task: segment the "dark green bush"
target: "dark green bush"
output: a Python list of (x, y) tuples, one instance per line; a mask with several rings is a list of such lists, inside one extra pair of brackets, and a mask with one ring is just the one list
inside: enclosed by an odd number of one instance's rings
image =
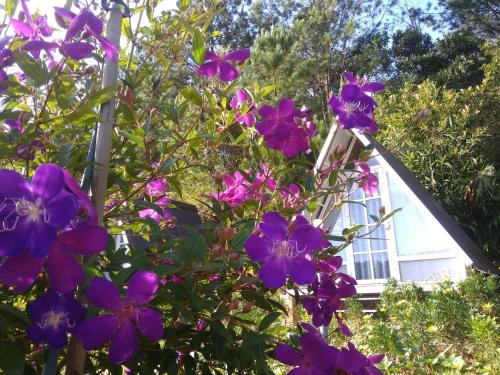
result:
[(500, 325), (498, 321), (500, 281), (498, 277), (485, 275), (471, 271), (466, 280), (454, 286), (450, 281), (442, 281), (431, 291), (426, 291), (414, 284), (401, 284), (393, 280), (389, 282), (380, 297), (376, 312), (372, 315), (364, 314), (360, 302), (354, 299), (347, 301), (348, 323), (353, 333), (355, 344), (372, 353), (386, 353), (385, 371), (390, 374), (500, 374)]

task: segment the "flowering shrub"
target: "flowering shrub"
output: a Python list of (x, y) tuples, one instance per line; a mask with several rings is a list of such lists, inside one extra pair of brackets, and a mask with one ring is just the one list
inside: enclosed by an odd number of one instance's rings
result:
[[(226, 53), (206, 51), (206, 28), (214, 12), (182, 1), (179, 11), (156, 17), (148, 2), (145, 13), (151, 25), (133, 30), (129, 21), (122, 23), (127, 45), (121, 50), (103, 35), (103, 16), (89, 9), (55, 8), (56, 20), (66, 35), (60, 41), (44, 16), (33, 16), (21, 0), (21, 16), (10, 20), (14, 34), (1, 40), (2, 126), (0, 136), (0, 255), (1, 311), (0, 338), (14, 354), (0, 364), (6, 368), (43, 370), (48, 374), (64, 366), (69, 373), (118, 371), (118, 365), (140, 373), (274, 373), (278, 361), (292, 367), (290, 373), (379, 373), (375, 366), (383, 356), (367, 357), (346, 341), (344, 347), (335, 348), (310, 324), (299, 325), (300, 334), (275, 322), (287, 312), (282, 300), (291, 296), (310, 313), (314, 327), (328, 326), (335, 316), (337, 331), (350, 335), (338, 312), (344, 298), (355, 294), (355, 279), (340, 272), (341, 258), (334, 255), (354, 241), (360, 227), (345, 228), (340, 246), (333, 246), (327, 229), (310, 223), (307, 217), (322, 196), (335, 193), (338, 208), (349, 199), (348, 189), (355, 181), (370, 194), (377, 188), (377, 178), (370, 171), (365, 159), (344, 165), (340, 155), (324, 170), (312, 174), (311, 139), (317, 135), (312, 112), (306, 105), (298, 108), (291, 98), (283, 98), (275, 104), (265, 104), (272, 88), (242, 89), (237, 81), (251, 52), (246, 49)], [(376, 104), (373, 93), (383, 88), (382, 84), (365, 82), (345, 73), (346, 86), (329, 100), (341, 126), (374, 132), (377, 128), (373, 114)], [(106, 117), (97, 108), (117, 96), (110, 147), (110, 160), (105, 203), (99, 206), (97, 182), (103, 175), (103, 166), (94, 159), (95, 149), (103, 146), (91, 130), (101, 128)], [(110, 66), (116, 61), (121, 79), (116, 87), (100, 88), (103, 64)], [(182, 216), (190, 211), (179, 200), (197, 202), (202, 224)], [(292, 179), (292, 170), (304, 172), (302, 179)], [(184, 181), (190, 172), (198, 178), (190, 184)], [(228, 160), (237, 161), (237, 168), (227, 169)], [(288, 331), (293, 332), (291, 344), (286, 344)], [(81, 176), (81, 185), (72, 176)]]

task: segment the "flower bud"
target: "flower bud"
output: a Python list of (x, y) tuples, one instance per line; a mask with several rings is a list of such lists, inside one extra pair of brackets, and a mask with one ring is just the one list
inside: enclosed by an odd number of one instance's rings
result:
[(151, 109), (150, 112), (150, 117), (155, 117), (159, 112), (158, 108), (155, 108), (155, 107)]
[(238, 309), (239, 305), (239, 300), (234, 300), (232, 301), (231, 301), (228, 307), (230, 311)]
[(250, 312), (254, 305), (254, 303), (252, 302), (248, 302), (243, 306), (242, 311), (243, 313), (247, 313)]
[(89, 65), (85, 67), (84, 72), (85, 75), (91, 75), (95, 73), (96, 69), (92, 66)]

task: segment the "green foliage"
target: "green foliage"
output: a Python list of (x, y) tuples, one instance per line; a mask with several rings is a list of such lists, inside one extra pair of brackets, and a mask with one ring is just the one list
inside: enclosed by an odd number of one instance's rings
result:
[(500, 153), (498, 147), (500, 136), (498, 129), (500, 97), (497, 90), (500, 83), (499, 68), (499, 48), (492, 48), (489, 52), (492, 56), (492, 62), (485, 66), (485, 78), (481, 85), (456, 91), (443, 89), (433, 82), (426, 81), (419, 85), (406, 83), (399, 92), (389, 91), (381, 96), (377, 117), (382, 127), (378, 139), (406, 165), (423, 185), (442, 203), (446, 210), (454, 216), (464, 228), (489, 255), (493, 259), (498, 259), (500, 246), (499, 237), (500, 219), (498, 215), (500, 182), (499, 177)]
[(500, 343), (500, 325), (498, 321), (500, 280), (496, 277), (471, 272), (467, 278), (455, 287), (448, 281), (443, 281), (433, 290), (428, 292), (413, 284), (399, 284), (395, 281), (389, 282), (381, 296), (374, 315), (363, 314), (360, 302), (354, 299), (347, 302), (346, 313), (346, 320), (353, 333), (353, 340), (357, 345), (372, 353), (386, 352), (385, 371), (389, 374), (431, 374), (435, 373), (458, 374), (497, 373), (500, 369), (498, 350)]

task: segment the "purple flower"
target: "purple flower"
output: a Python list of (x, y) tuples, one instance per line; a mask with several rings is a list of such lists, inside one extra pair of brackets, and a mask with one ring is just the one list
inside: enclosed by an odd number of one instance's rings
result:
[(250, 235), (243, 245), (251, 259), (261, 263), (261, 267), (259, 271), (259, 277), (268, 288), (277, 288), (283, 286), (286, 281), (286, 276), (290, 276), (293, 281), (300, 285), (312, 283), (316, 278), (315, 267), (312, 261), (308, 259), (313, 251), (321, 248), (322, 242), (322, 231), (314, 227), (303, 217), (299, 216), (290, 224), (276, 212), (269, 212), (263, 215), (263, 220), (259, 225), (262, 236), (254, 234)]
[(85, 318), (85, 309), (80, 302), (75, 299), (72, 295), (61, 295), (53, 291), (49, 291), (27, 305), (27, 312), (33, 323), (27, 327), (27, 333), (29, 338), (36, 342), (47, 342), (51, 348), (60, 348), (67, 344), (67, 333), (72, 332), (77, 325)]
[(367, 357), (357, 350), (353, 343), (348, 343), (348, 348), (342, 348), (338, 354), (337, 367), (346, 372), (353, 375), (381, 375), (384, 373), (373, 365), (379, 362), (384, 358), (384, 354)]
[(66, 19), (70, 21), (62, 46), (63, 53), (68, 56), (74, 59), (82, 59), (87, 57), (93, 52), (94, 48), (91, 44), (81, 41), (81, 37), (77, 38), (86, 30), (100, 44), (106, 55), (111, 61), (116, 61), (117, 57), (119, 53), (119, 49), (108, 39), (101, 35), (103, 31), (103, 24), (98, 17), (93, 14), (88, 8), (85, 8), (77, 15), (63, 8), (55, 7), (56, 14), (62, 19)]
[(60, 233), (48, 253), (48, 257), (35, 257), (27, 250), (18, 255), (8, 256), (0, 265), (0, 282), (6, 286), (12, 287), (15, 292), (22, 293), (34, 283), (46, 262), (48, 277), (51, 287), (58, 292), (63, 293), (71, 292), (84, 281), (85, 273), (80, 263), (74, 258), (79, 255), (92, 256), (104, 250), (107, 244), (107, 233), (104, 228), (97, 226), (86, 226)]
[(108, 238), (106, 230), (96, 225), (97, 219), (95, 211), (89, 198), (79, 187), (71, 175), (65, 170), (61, 168), (63, 175), (65, 191), (76, 199), (76, 214), (68, 224), (65, 231), (60, 231), (48, 252), (48, 256), (36, 256), (28, 249), (19, 254), (8, 256), (0, 265), (0, 282), (6, 286), (13, 288), (15, 292), (22, 293), (34, 283), (43, 268), (46, 263), (49, 282), (54, 290), (61, 293), (67, 293), (73, 290), (84, 281), (85, 274), (80, 264), (74, 256), (92, 256), (105, 249)]
[(337, 120), (343, 127), (345, 129), (357, 128), (363, 131), (376, 132), (378, 129), (377, 125), (373, 119), (373, 111), (375, 110), (376, 104), (375, 100), (371, 97), (365, 94), (358, 86), (348, 84), (342, 88), (340, 97), (334, 95), (330, 98), (328, 103), (337, 116)]
[(350, 85), (354, 85), (360, 88), (361, 92), (368, 94), (372, 94), (384, 90), (385, 86), (382, 82), (368, 82), (365, 78), (361, 77), (357, 77), (348, 72), (344, 72), (343, 77), (347, 80)]
[(295, 157), (301, 153), (309, 150), (310, 136), (314, 135), (315, 131), (309, 123), (309, 129), (303, 120), (307, 114), (296, 109), (294, 101), (288, 98), (284, 98), (279, 101), (277, 108), (267, 105), (262, 106), (259, 110), (261, 121), (257, 122), (255, 127), (259, 133), (263, 136), (267, 146), (272, 149), (276, 149), (282, 151), (288, 157)]
[(152, 197), (158, 197), (163, 196), (165, 192), (169, 190), (169, 188), (165, 178), (161, 178), (159, 179), (153, 180), (146, 184), (144, 191), (144, 194), (149, 196)]
[(25, 0), (21, 0), (21, 4), (25, 18), (27, 22), (24, 22), (20, 20), (11, 19), (10, 22), (15, 32), (21, 36), (29, 40), (21, 48), (31, 53), (34, 58), (38, 59), (40, 56), (40, 51), (43, 50), (50, 54), (50, 51), (58, 47), (56, 43), (45, 41), (43, 37), (50, 37), (52, 34), (52, 30), (44, 16), (39, 16), (35, 21), (33, 18), (27, 7)]
[(304, 323), (301, 325), (307, 331), (300, 336), (299, 340), (301, 351), (292, 348), (285, 344), (280, 343), (276, 348), (274, 355), (275, 359), (287, 365), (296, 367), (287, 374), (296, 375), (330, 375), (335, 373), (335, 364), (337, 360), (338, 350), (326, 343), (320, 333), (311, 325)]
[(280, 195), (284, 200), (283, 204), (285, 206), (283, 207), (298, 208), (304, 204), (304, 200), (300, 197), (300, 189), (298, 185), (293, 183), (289, 185), (282, 187), (280, 193)]
[(101, 315), (86, 321), (79, 325), (75, 331), (75, 335), (82, 343), (86, 351), (102, 347), (111, 340), (109, 355), (111, 361), (116, 364), (120, 364), (133, 357), (137, 350), (137, 329), (146, 337), (153, 341), (159, 341), (163, 335), (164, 328), (162, 315), (158, 311), (143, 306), (153, 299), (159, 285), (159, 277), (154, 273), (141, 270), (134, 273), (128, 283), (127, 294), (126, 298), (121, 298), (117, 288), (114, 284), (102, 277), (94, 278), (87, 289), (85, 294), (88, 300), (95, 305), (111, 312), (110, 314)]
[(31, 249), (31, 254), (35, 257), (43, 257), (47, 255), (49, 249), (56, 240), (57, 230), (63, 228), (68, 225), (77, 212), (77, 201), (74, 195), (65, 190), (64, 175), (60, 167), (52, 164), (44, 164), (37, 168), (30, 184), (17, 172), (4, 169), (0, 171), (0, 216), (0, 255), (17, 255), (27, 249)]
[(252, 126), (256, 122), (255, 113), (255, 107), (254, 103), (249, 100), (248, 94), (245, 89), (238, 89), (235, 95), (232, 99), (230, 103), (230, 108), (241, 110), (246, 104), (246, 110), (242, 115), (241, 111), (238, 111), (235, 118), (238, 123), (243, 124), (247, 126)]
[(318, 267), (320, 271), (320, 278), (315, 280), (312, 285), (313, 296), (304, 298), (302, 302), (304, 307), (308, 313), (312, 315), (312, 322), (316, 327), (329, 325), (334, 315), (336, 316), (339, 328), (343, 332), (347, 335), (351, 335), (348, 329), (342, 322), (338, 316), (337, 310), (342, 306), (342, 299), (352, 296), (356, 294), (355, 279), (348, 275), (337, 271), (342, 264), (342, 257), (332, 257), (318, 262)]
[(362, 171), (358, 173), (356, 181), (359, 187), (361, 187), (366, 194), (372, 196), (376, 195), (378, 192), (378, 185), (379, 183), (378, 178), (375, 174), (371, 173), (370, 167), (365, 163), (359, 163), (359, 162), (355, 165)]
[(239, 74), (235, 67), (230, 62), (241, 64), (250, 57), (250, 49), (241, 49), (232, 52), (226, 55), (218, 55), (211, 51), (206, 52), (206, 62), (196, 69), (196, 73), (202, 75), (210, 77), (218, 75), (221, 80), (226, 82), (234, 80), (238, 78)]
[[(167, 208), (163, 207), (161, 207), (162, 212), (161, 214), (156, 211), (156, 210), (148, 208), (149, 209), (140, 210), (139, 213), (139, 217), (142, 218), (150, 217), (152, 219), (156, 222), (159, 223), (162, 221), (167, 221), (172, 218), (173, 218), (172, 214), (169, 212)], [(170, 199), (166, 197), (164, 197), (157, 201), (156, 204), (157, 205), (161, 206), (165, 206), (171, 203)]]

